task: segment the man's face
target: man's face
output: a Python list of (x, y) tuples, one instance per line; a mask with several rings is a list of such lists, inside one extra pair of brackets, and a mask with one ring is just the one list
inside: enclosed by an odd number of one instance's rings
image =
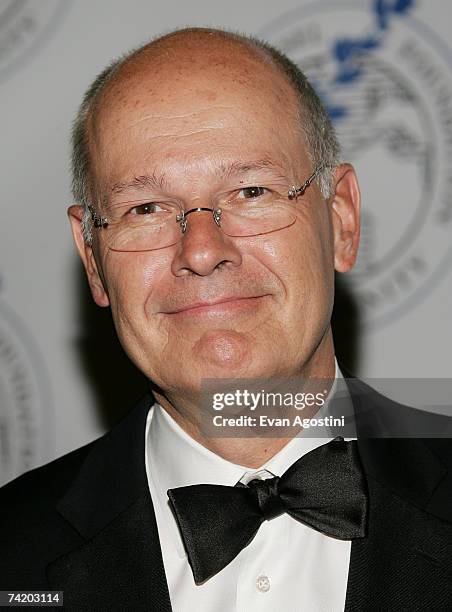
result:
[[(331, 214), (315, 182), (296, 203), (296, 221), (288, 228), (251, 237), (228, 237), (216, 226), (210, 213), (190, 213), (187, 228), (178, 244), (155, 250), (135, 252), (110, 251), (106, 243), (107, 230), (95, 229), (93, 250), (106, 293), (93, 292), (99, 305), (110, 303), (117, 331), (125, 350), (140, 369), (161, 388), (170, 393), (195, 391), (203, 378), (283, 376), (298, 373), (326, 340), (333, 300), (334, 242)], [(132, 200), (179, 201), (186, 211), (196, 207), (211, 207), (221, 194), (235, 193), (244, 187), (268, 185), (286, 195), (291, 185), (299, 185), (314, 171), (297, 124), (295, 95), (279, 74), (251, 57), (242, 57), (235, 66), (223, 66), (220, 50), (206, 61), (205, 54), (187, 68), (181, 61), (128, 71), (124, 79), (108, 91), (93, 124), (91, 153), (95, 162), (96, 181), (106, 202), (102, 212), (108, 216), (108, 206)], [(137, 176), (154, 177), (156, 185), (123, 187)]]

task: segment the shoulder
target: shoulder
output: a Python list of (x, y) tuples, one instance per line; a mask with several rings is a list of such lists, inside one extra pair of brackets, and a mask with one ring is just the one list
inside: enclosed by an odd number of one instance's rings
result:
[(452, 459), (452, 416), (442, 413), (436, 412), (434, 408), (424, 407), (415, 407), (400, 403), (384, 395), (362, 380), (347, 373), (346, 378), (347, 387), (352, 399), (356, 424), (359, 437), (366, 437), (378, 439), (398, 439), (401, 451), (406, 445), (400, 443), (402, 439), (418, 440), (424, 444), (450, 467)]
[(32, 470), (20, 476), (0, 489), (0, 540), (9, 538), (15, 532), (30, 528), (34, 524), (43, 521), (48, 513), (53, 512), (58, 501), (64, 494), (72, 481), (77, 474), (87, 455), (98, 440), (96, 440), (57, 459), (41, 467)]
[[(94, 441), (59, 458), (43, 466), (25, 473), (0, 489), (0, 540), (10, 539), (12, 532), (19, 533), (31, 526), (55, 519), (58, 514), (57, 506), (83, 472), (90, 479), (89, 489), (101, 490), (110, 472), (109, 487), (117, 486), (117, 475), (119, 471), (124, 475), (124, 457), (134, 450), (138, 456), (137, 461), (141, 458), (141, 446), (145, 444), (143, 434), (148, 411), (154, 400), (147, 394), (113, 429)], [(127, 473), (127, 481), (134, 478)]]
[(367, 478), (378, 482), (403, 499), (439, 518), (452, 522), (452, 417), (427, 411), (405, 405), (385, 396), (361, 380), (348, 376), (346, 382), (352, 398), (355, 414), (359, 453)]
[(28, 472), (0, 489), (0, 588), (25, 588), (44, 589), (48, 587), (47, 570), (52, 562), (83, 545), (91, 534), (116, 516), (145, 489), (144, 435), (146, 419), (151, 403), (147, 396), (110, 431), (100, 438), (41, 467)]
[(78, 546), (82, 540), (79, 533), (64, 521), (57, 508), (58, 501), (65, 493), (78, 473), (91, 448), (96, 445), (96, 441), (67, 454), (48, 464), (28, 472), (12, 481), (0, 489), (0, 548), (2, 552), (0, 556), (0, 589), (25, 588), (44, 589), (48, 587), (45, 573), (47, 565), (51, 560), (65, 553), (68, 549)]

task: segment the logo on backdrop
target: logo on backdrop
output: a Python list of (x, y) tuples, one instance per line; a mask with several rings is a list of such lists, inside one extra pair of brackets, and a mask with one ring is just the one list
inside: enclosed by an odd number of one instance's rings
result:
[(22, 65), (24, 61), (33, 56), (41, 45), (48, 39), (55, 27), (57, 27), (70, 5), (70, 0), (60, 1), (62, 0), (0, 0), (0, 81), (8, 76)]
[(335, 124), (343, 151), (343, 159), (353, 162), (357, 170), (363, 198), (362, 240), (356, 268), (344, 278), (358, 302), (364, 325), (369, 328), (391, 322), (420, 303), (449, 271), (452, 258), (451, 232), (452, 226), (452, 51), (431, 28), (416, 18), (415, 0), (318, 0), (277, 18), (261, 32), (262, 36), (283, 50), (300, 66), (324, 101)]
[(49, 449), (53, 442), (53, 421), (51, 417), (50, 389), (43, 361), (36, 349), (34, 341), (23, 323), (0, 296), (0, 485), (5, 483), (49, 458)]

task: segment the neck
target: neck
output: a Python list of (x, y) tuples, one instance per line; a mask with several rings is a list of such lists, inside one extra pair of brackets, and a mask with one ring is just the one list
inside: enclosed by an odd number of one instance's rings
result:
[[(255, 469), (259, 468), (281, 450), (301, 429), (291, 428), (292, 437), (235, 437), (206, 437), (199, 425), (199, 405), (194, 402), (187, 402), (185, 398), (176, 398), (169, 400), (167, 396), (159, 392), (154, 392), (155, 397), (158, 402), (188, 435), (205, 447), (230, 462)], [(314, 355), (297, 371), (296, 375), (304, 380), (313, 379), (327, 379), (322, 387), (329, 391), (334, 381), (335, 373), (334, 349), (331, 330), (329, 329)], [(318, 405), (311, 408), (303, 410), (303, 418), (310, 418), (318, 411)]]

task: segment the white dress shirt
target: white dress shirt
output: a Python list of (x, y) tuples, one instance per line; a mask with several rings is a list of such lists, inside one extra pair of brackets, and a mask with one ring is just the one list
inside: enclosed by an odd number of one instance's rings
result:
[[(279, 477), (302, 455), (327, 442), (326, 438), (296, 437), (261, 467), (256, 470), (232, 463), (212, 452), (191, 438), (167, 413), (160, 405), (156, 404), (149, 411), (146, 429), (146, 468), (151, 496), (153, 501), (173, 612), (304, 612), (338, 612), (344, 610), (351, 546), (351, 542), (339, 540), (320, 533), (285, 514), (263, 522), (251, 543), (224, 569), (201, 585), (195, 584), (179, 531), (168, 501), (167, 489), (201, 483), (233, 486), (242, 478), (265, 469)], [(327, 400), (333, 396), (337, 384), (333, 385)], [(342, 377), (336, 363), (336, 378)]]

